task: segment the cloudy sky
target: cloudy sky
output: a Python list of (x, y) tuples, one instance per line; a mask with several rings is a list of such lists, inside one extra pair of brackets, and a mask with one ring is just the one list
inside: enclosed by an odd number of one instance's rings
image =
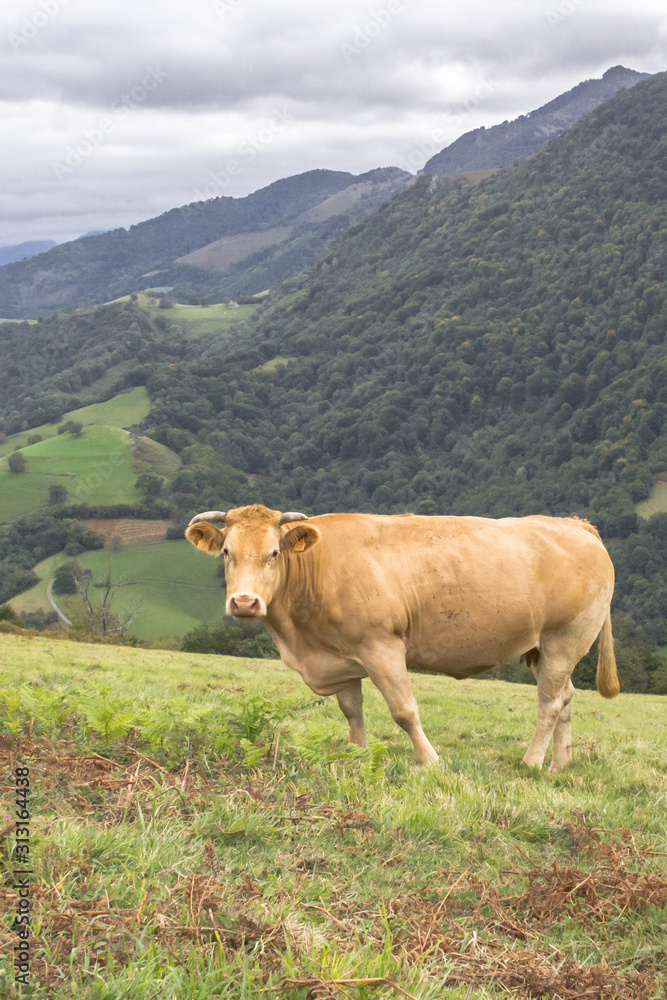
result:
[(416, 172), (430, 155), (470, 129), (517, 117), (617, 63), (650, 73), (667, 70), (667, 4), (660, 0), (468, 0), (465, 4), (428, 0), (135, 0), (2, 0), (0, 22), (3, 71), (0, 81), (0, 246), (35, 239), (68, 240), (90, 231), (129, 225), (184, 203), (220, 195), (242, 196), (280, 178), (321, 166), (358, 173), (380, 166), (397, 165)]

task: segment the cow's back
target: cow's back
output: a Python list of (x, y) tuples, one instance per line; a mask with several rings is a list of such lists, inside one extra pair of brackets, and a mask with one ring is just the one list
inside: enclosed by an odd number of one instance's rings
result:
[(494, 519), (471, 517), (380, 516), (360, 514), (329, 514), (308, 521), (321, 532), (321, 541), (302, 557), (291, 555), (279, 614), (293, 616), (297, 628), (316, 642), (352, 653), (362, 644), (379, 643), (400, 636), (405, 646), (408, 666), (463, 676), (511, 659), (537, 644), (545, 630), (559, 630), (596, 599), (610, 600), (614, 582), (611, 562), (593, 527), (576, 519), (537, 517)]

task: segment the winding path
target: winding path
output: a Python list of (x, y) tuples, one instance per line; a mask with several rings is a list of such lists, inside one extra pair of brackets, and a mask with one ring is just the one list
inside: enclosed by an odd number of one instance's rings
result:
[(52, 597), (52, 588), (53, 580), (50, 580), (47, 586), (47, 597), (51, 605), (58, 615), (63, 622), (71, 626), (71, 622), (60, 609)]

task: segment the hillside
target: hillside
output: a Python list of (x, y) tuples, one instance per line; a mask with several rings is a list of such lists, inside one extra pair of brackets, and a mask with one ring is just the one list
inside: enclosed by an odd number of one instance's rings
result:
[[(659, 74), (620, 93), (529, 160), (478, 181), (423, 178), (337, 241), (302, 275), (289, 281), (258, 316), (251, 337), (241, 349), (214, 344), (202, 360), (159, 372), (148, 384), (155, 423), (182, 427), (262, 485), (279, 488), (289, 506), (316, 512), (351, 509), (504, 515), (537, 512), (589, 516), (610, 542), (618, 573), (616, 607), (628, 614), (628, 626), (649, 642), (664, 641), (667, 612), (667, 516), (639, 523), (634, 504), (648, 497), (655, 478), (667, 469), (667, 304), (667, 234), (664, 211), (667, 194), (667, 74)], [(218, 508), (240, 502), (232, 490), (218, 494)], [(277, 357), (294, 359), (273, 368), (265, 363)], [(189, 509), (197, 510), (198, 496), (192, 492)]]
[(515, 119), (489, 128), (482, 127), (466, 133), (429, 159), (420, 173), (446, 176), (473, 170), (504, 167), (524, 159), (544, 148), (549, 141), (569, 128), (604, 102), (614, 97), (619, 90), (631, 87), (649, 76), (620, 66), (616, 66), (606, 71), (601, 79), (587, 80), (539, 108)]
[(37, 317), (51, 312), (95, 304), (156, 286), (173, 288), (179, 299), (207, 297), (216, 302), (241, 293), (258, 293), (306, 265), (315, 251), (411, 181), (411, 174), (389, 167), (358, 176), (339, 171), (315, 170), (279, 181), (244, 198), (219, 197), (183, 206), (136, 225), (62, 244), (39, 256), (0, 268), (0, 316), (11, 318)]
[[(0, 635), (0, 758), (6, 774), (30, 766), (32, 934), (31, 991), (50, 1000), (177, 997), (182, 1000), (338, 997), (362, 1000), (568, 997), (656, 998), (665, 982), (664, 909), (667, 892), (664, 761), (667, 741), (663, 698), (622, 694), (610, 707), (594, 692), (577, 693), (573, 715), (573, 766), (557, 775), (531, 773), (519, 762), (535, 722), (535, 687), (420, 675), (411, 678), (423, 725), (443, 761), (432, 768), (415, 768), (408, 738), (393, 721), (377, 689), (364, 685), (370, 747), (351, 746), (335, 698), (314, 699), (296, 673), (275, 662)], [(15, 929), (1, 922), (0, 945), (8, 954), (16, 941)], [(0, 991), (12, 995), (6, 964), (0, 968)], [(8, 877), (8, 911), (18, 897)]]
[(39, 322), (17, 321), (0, 321), (0, 434), (15, 434), (29, 427), (39, 432), (39, 425), (58, 422), (63, 414), (84, 404), (105, 400), (124, 388), (144, 384), (148, 377), (151, 364), (169, 363), (192, 355), (194, 338), (199, 352), (206, 347), (211, 337), (219, 338), (251, 315), (258, 306), (248, 305), (234, 308), (221, 304), (209, 307), (182, 305), (162, 308), (166, 303), (147, 296), (132, 296), (103, 306), (40, 318)]
[[(184, 540), (165, 540), (165, 527), (154, 541), (130, 541), (117, 551), (106, 548), (79, 554), (77, 561), (82, 569), (91, 571), (93, 584), (100, 583), (110, 571), (114, 581), (125, 581), (114, 604), (114, 612), (123, 617), (128, 611), (134, 614), (128, 633), (141, 640), (180, 636), (204, 622), (214, 622), (224, 615), (224, 591), (213, 560), (203, 565), (195, 549)], [(65, 554), (57, 554), (37, 564), (33, 569), (41, 581), (11, 601), (12, 608), (18, 613), (51, 610), (47, 598), (47, 585), (58, 567), (69, 560)], [(59, 608), (74, 620), (79, 599), (56, 594)], [(123, 525), (133, 528), (136, 535), (143, 526), (152, 527), (152, 522), (118, 521), (116, 533), (122, 536)], [(95, 531), (98, 524), (89, 522)]]

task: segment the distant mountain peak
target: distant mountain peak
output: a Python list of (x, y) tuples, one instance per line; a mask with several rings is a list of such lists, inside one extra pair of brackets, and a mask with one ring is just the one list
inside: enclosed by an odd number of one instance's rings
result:
[(35, 240), (23, 242), (19, 244), (0, 247), (0, 266), (24, 260), (46, 252), (57, 245), (56, 241), (50, 240)]
[(584, 81), (540, 107), (511, 121), (487, 128), (482, 127), (469, 131), (429, 159), (420, 173), (448, 176), (469, 171), (509, 166), (541, 150), (549, 141), (569, 128), (601, 104), (613, 98), (619, 90), (628, 88), (651, 75), (618, 65), (608, 69), (601, 78)]

